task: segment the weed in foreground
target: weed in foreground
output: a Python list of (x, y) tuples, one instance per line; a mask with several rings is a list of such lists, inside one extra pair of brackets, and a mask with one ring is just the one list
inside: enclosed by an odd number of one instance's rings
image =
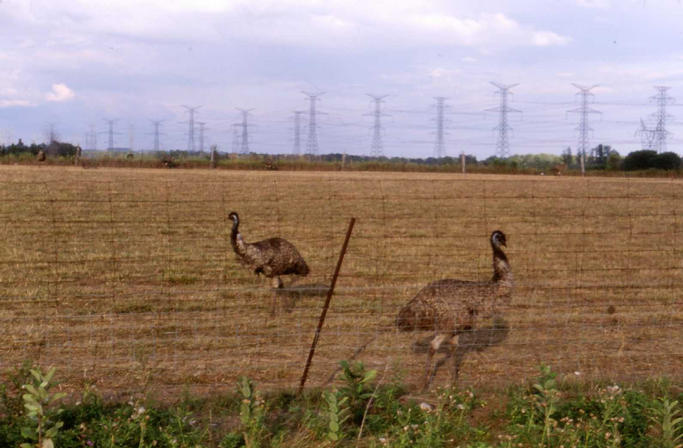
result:
[(683, 447), (683, 417), (681, 417), (680, 407), (678, 401), (671, 401), (667, 398), (659, 398), (652, 407), (650, 419), (654, 425), (657, 434), (656, 439), (662, 448), (679, 448)]
[(21, 387), (27, 392), (22, 395), (27, 417), (21, 429), (21, 436), (30, 442), (21, 443), (20, 448), (54, 448), (54, 440), (64, 423), (57, 418), (63, 409), (55, 408), (56, 402), (62, 399), (65, 395), (64, 393), (53, 393), (49, 390), (55, 385), (51, 382), (57, 368), (52, 367), (44, 374), (39, 368), (29, 369), (33, 380)]

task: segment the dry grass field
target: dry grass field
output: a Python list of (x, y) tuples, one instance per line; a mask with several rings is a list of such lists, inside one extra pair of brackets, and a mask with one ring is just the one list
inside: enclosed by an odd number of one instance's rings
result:
[[(466, 357), (461, 370), (461, 384), (505, 385), (534, 375), (540, 362), (577, 381), (598, 379), (630, 381), (665, 375), (679, 382), (683, 374), (683, 181), (673, 179), (583, 178), (403, 173), (238, 172), (197, 170), (96, 169), (0, 166), (0, 367), (3, 371), (29, 358), (42, 365), (55, 365), (66, 388), (80, 388), (88, 381), (109, 392), (207, 393), (233, 389), (238, 376), (247, 375), (263, 388), (295, 387), (299, 382), (324, 296), (281, 297), (281, 312), (270, 317), (270, 281), (254, 276), (238, 264), (230, 248), (228, 212), (235, 210), (242, 216), (241, 230), (247, 242), (278, 235), (292, 241), (308, 261), (313, 273), (296, 286), (329, 284), (350, 216), (358, 218), (307, 385), (323, 385), (340, 360), (354, 358), (413, 385), (422, 376), (425, 354), (414, 352), (413, 343), (428, 334), (398, 333), (393, 324), (398, 309), (426, 283), (441, 278), (488, 279), (491, 274), (490, 231), (501, 228), (508, 236), (508, 253), (517, 283), (512, 306), (505, 314), (511, 330), (504, 342)], [(441, 368), (434, 386), (448, 382), (448, 368)]]

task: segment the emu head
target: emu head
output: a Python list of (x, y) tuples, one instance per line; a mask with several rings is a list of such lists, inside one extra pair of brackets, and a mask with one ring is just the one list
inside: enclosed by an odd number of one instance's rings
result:
[(233, 211), (229, 213), (228, 218), (233, 221), (233, 223), (235, 226), (239, 224), (239, 217), (237, 213)]
[(494, 247), (499, 248), (502, 246), (506, 247), (506, 236), (502, 231), (498, 230), (495, 230), (491, 235), (491, 243)]

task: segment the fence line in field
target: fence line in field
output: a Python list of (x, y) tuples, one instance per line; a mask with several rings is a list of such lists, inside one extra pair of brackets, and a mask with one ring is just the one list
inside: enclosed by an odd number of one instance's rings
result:
[[(75, 171), (71, 178), (39, 181), (0, 180), (0, 226), (4, 242), (0, 259), (0, 334), (7, 343), (0, 350), (0, 366), (9, 367), (26, 358), (57, 365), (65, 378), (73, 384), (86, 369), (108, 389), (135, 389), (140, 368), (154, 370), (153, 384), (165, 391), (179, 386), (208, 387), (228, 384), (243, 373), (274, 388), (295, 386), (323, 299), (318, 290), (328, 284), (347, 217), (355, 215), (358, 222), (311, 373), (314, 386), (329, 376), (339, 360), (354, 356), (371, 366), (395, 364), (391, 370), (413, 384), (420, 375), (425, 356), (417, 342), (429, 334), (400, 334), (393, 324), (397, 310), (429, 282), (446, 277), (480, 281), (490, 277), (489, 232), (500, 227), (510, 236), (508, 252), (517, 285), (504, 330), (481, 323), (489, 336), (503, 330), (507, 336), (494, 344), (484, 341), (466, 357), (461, 382), (504, 383), (526, 377), (540, 362), (549, 362), (565, 373), (584, 372), (584, 377), (641, 379), (659, 375), (678, 377), (683, 370), (681, 298), (683, 294), (681, 181), (600, 180), (507, 178), (503, 179), (368, 177), (297, 177), (236, 173), (228, 180), (171, 182), (165, 173), (163, 180), (85, 180)], [(294, 242), (313, 268), (312, 275), (276, 296), (281, 310), (271, 319), (266, 310), (274, 292), (236, 262), (229, 246), (227, 212), (239, 209), (247, 242), (278, 234)]]

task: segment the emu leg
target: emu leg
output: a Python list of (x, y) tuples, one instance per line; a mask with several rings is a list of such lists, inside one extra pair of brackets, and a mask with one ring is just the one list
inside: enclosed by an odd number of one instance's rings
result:
[(436, 353), (443, 342), (448, 336), (444, 334), (437, 334), (430, 343), (427, 359), (425, 376), (422, 390), (427, 391), (435, 374), (436, 370), (436, 365), (432, 370), (432, 360), (435, 353)]
[(436, 375), (436, 374), (443, 364), (453, 356), (453, 351), (452, 353), (449, 348), (449, 350), (444, 356), (444, 357), (437, 361), (429, 379), (429, 383), (431, 384), (431, 383)]
[(459, 345), (459, 335), (454, 335), (449, 342), (451, 346), (451, 354), (453, 358), (453, 363), (451, 375), (451, 384), (455, 385), (459, 375), (459, 370), (464, 357), (466, 350), (465, 346)]
[(273, 291), (272, 293), (271, 316), (275, 316), (277, 308), (278, 294), (277, 290), (283, 288), (283, 283), (279, 276), (275, 276), (272, 280)]
[(458, 344), (458, 335), (453, 335), (448, 342), (448, 348), (447, 352), (444, 357), (437, 362), (429, 380), (430, 384), (433, 379), (438, 371), (449, 359), (454, 358), (454, 366), (456, 370), (452, 374), (451, 383), (454, 384), (456, 383), (459, 367), (463, 357), (464, 353), (461, 349), (463, 347)]

